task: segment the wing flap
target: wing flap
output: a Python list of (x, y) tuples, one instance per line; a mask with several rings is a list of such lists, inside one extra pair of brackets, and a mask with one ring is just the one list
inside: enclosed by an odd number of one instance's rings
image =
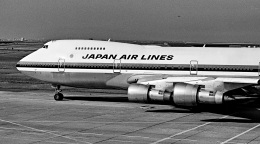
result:
[(237, 83), (252, 84), (259, 84), (260, 80), (259, 78), (235, 78), (223, 77), (220, 77), (216, 78), (216, 81), (221, 81), (225, 83)]

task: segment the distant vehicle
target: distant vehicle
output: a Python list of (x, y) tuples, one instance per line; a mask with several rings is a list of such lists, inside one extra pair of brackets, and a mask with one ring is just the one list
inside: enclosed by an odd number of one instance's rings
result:
[(154, 102), (158, 101), (177, 106), (190, 107), (194, 107), (203, 104), (221, 104), (236, 99), (230, 92), (237, 89), (247, 89), (255, 91), (254, 86), (260, 83), (259, 60), (260, 48), (234, 48), (212, 47), (164, 47), (151, 45), (149, 46), (123, 43), (108, 41), (86, 40), (58, 40), (46, 43), (43, 47), (20, 60), (16, 66), (19, 71), (28, 76), (51, 83), (55, 87), (56, 91), (54, 97), (55, 100), (63, 100), (63, 95), (60, 89), (62, 85), (66, 86), (86, 88), (118, 88), (127, 89), (129, 101), (142, 102)]

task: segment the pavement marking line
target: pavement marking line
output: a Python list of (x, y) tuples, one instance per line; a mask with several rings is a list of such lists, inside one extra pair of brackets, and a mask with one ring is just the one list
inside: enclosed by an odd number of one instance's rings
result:
[(44, 135), (44, 133), (40, 133), (30, 132), (20, 132), (22, 133), (32, 135)]
[(63, 142), (51, 141), (45, 141), (47, 142), (60, 144), (76, 144), (78, 143), (73, 143)]
[(186, 139), (173, 139), (171, 140), (183, 141), (187, 141), (196, 142), (198, 140)]
[(0, 129), (9, 130), (16, 130), (19, 131), (26, 130), (28, 129), (15, 128), (10, 128), (4, 127), (0, 127)]
[[(24, 140), (31, 140), (35, 141), (33, 140), (37, 141), (39, 139), (31, 139), (33, 138), (28, 139), (17, 137), (19, 138), (10, 137), (6, 137), (0, 136), (0, 138), (8, 139), (21, 140), (19, 141)], [(72, 143), (64, 142), (50, 141), (45, 141), (48, 142), (55, 143), (68, 144), (78, 144), (76, 143)], [(33, 141), (33, 143), (34, 143), (34, 142)]]
[(11, 140), (9, 139), (17, 140), (22, 141), (20, 140), (29, 141), (36, 141), (39, 139), (32, 138), (28, 139), (30, 138), (23, 138), (19, 137), (15, 138), (17, 137), (4, 136), (0, 136), (1, 139), (7, 139)]
[[(31, 140), (35, 141), (33, 140), (37, 141), (37, 139), (31, 139), (33, 138), (28, 139), (22, 138), (18, 137), (20, 138), (8, 137), (4, 137), (0, 136), (0, 138), (8, 139), (21, 140), (19, 141), (24, 140)], [(50, 141), (45, 141), (48, 142), (54, 143), (67, 144), (78, 144), (76, 143), (72, 143), (64, 142)], [(33, 141), (33, 143), (34, 143), (34, 142)]]
[(79, 142), (89, 144), (93, 144), (89, 142), (85, 142), (77, 140), (67, 136), (57, 134), (44, 130), (42, 130), (31, 127), (20, 124), (5, 120), (1, 119), (0, 120), (0, 121), (8, 123), (19, 126), (27, 128), (33, 130), (41, 132), (46, 133), (53, 135), (57, 137), (61, 137), (72, 140), (76, 142)]
[[(99, 124), (99, 123), (103, 124), (103, 123), (107, 124), (111, 123), (115, 124), (113, 123), (124, 124), (143, 124), (141, 123), (148, 124), (155, 124), (158, 122), (149, 121), (151, 122), (141, 122), (143, 121), (137, 122), (112, 122), (114, 121), (109, 122), (109, 121), (104, 122), (100, 121), (102, 122), (92, 121), (39, 121), (30, 120), (26, 121), (11, 121), (14, 122), (20, 122), (35, 123), (95, 123)], [(204, 122), (173, 122), (175, 123), (179, 123), (179, 124), (183, 123), (187, 124), (186, 123), (188, 124), (197, 123), (199, 124)], [(167, 123), (174, 123), (172, 122), (164, 122)]]
[(170, 136), (157, 141), (150, 144), (156, 144), (166, 140), (170, 139), (175, 136), (188, 132), (194, 130), (198, 128), (209, 124), (213, 122), (208, 122), (206, 123), (205, 123), (196, 127), (183, 131), (176, 134)]
[[(0, 127), (0, 131), (1, 129), (8, 130), (15, 130), (19, 131), (28, 130), (28, 129), (14, 128)], [(57, 132), (58, 133), (60, 131), (50, 131), (50, 130), (47, 132), (52, 132), (53, 133)], [(32, 130), (32, 132), (34, 131), (36, 130)], [(38, 131), (38, 130), (37, 129), (37, 131)]]
[(132, 141), (128, 141), (116, 140), (107, 140), (110, 141), (120, 142), (123, 143), (121, 142), (126, 143), (135, 143)]
[(255, 126), (237, 135), (223, 142), (221, 142), (221, 144), (225, 144), (229, 142), (230, 141), (231, 141), (236, 138), (254, 129), (260, 126), (260, 124), (259, 124)]
[[(92, 133), (88, 133), (76, 132), (76, 133), (84, 135), (91, 135), (104, 136), (113, 136), (115, 135), (104, 134)], [(150, 139), (155, 139), (150, 137), (134, 136), (122, 135), (119, 135), (123, 137), (133, 138), (137, 138)]]
[[(205, 123), (201, 125), (195, 127), (184, 131), (178, 133), (170, 136), (157, 141), (150, 144), (156, 144), (169, 139), (173, 138), (175, 136), (180, 135), (185, 133), (196, 129), (204, 126), (210, 124), (214, 122), (208, 122), (206, 123)], [(219, 119), (227, 118), (229, 116), (225, 116), (220, 118)]]
[(83, 135), (94, 135), (103, 136), (104, 134), (91, 133), (87, 133), (79, 132), (75, 132)]
[(132, 136), (124, 135), (120, 135), (124, 137), (135, 138), (139, 138), (148, 139), (152, 139), (154, 138), (148, 137), (136, 136)]
[[(104, 136), (115, 136), (113, 135), (105, 134), (91, 133), (87, 133), (77, 132), (78, 134), (87, 135), (91, 135)], [(124, 137), (133, 138), (137, 138), (150, 139), (154, 139), (149, 137), (135, 136), (121, 135), (120, 136)]]
[[(44, 139), (38, 140), (37, 143), (49, 141), (52, 141), (50, 140), (58, 137), (60, 136), (52, 136), (54, 137), (49, 137)], [(87, 139), (83, 137), (73, 137), (76, 138), (80, 138), (83, 139), (81, 138)], [(79, 140), (75, 141), (76, 142), (82, 142), (84, 141), (77, 141)], [(69, 135), (69, 134), (68, 133), (68, 135)], [(68, 137), (68, 136), (67, 135), (67, 137)], [(85, 143), (86, 142), (84, 142), (84, 143)], [(78, 144), (79, 143), (77, 143), (77, 144)]]

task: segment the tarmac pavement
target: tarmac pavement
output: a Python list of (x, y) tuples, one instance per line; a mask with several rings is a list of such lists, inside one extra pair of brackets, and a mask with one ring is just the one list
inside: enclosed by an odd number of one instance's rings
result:
[[(0, 143), (39, 144), (96, 144), (112, 144), (123, 143), (146, 144), (150, 143), (157, 144), (212, 144), (220, 143), (227, 144), (240, 144), (244, 143), (255, 144), (260, 144), (260, 122), (258, 121), (236, 116), (232, 112), (242, 114), (246, 112), (233, 111), (230, 113), (222, 114), (207, 112), (195, 112), (166, 105), (152, 104), (131, 103), (127, 101), (127, 96), (123, 94), (95, 93), (89, 94), (78, 92), (64, 92), (64, 96), (68, 98), (63, 101), (57, 101), (53, 100), (53, 94), (49, 91), (30, 91), (20, 92), (0, 91)], [(254, 111), (250, 111), (250, 113), (254, 112), (258, 115), (258, 110)]]

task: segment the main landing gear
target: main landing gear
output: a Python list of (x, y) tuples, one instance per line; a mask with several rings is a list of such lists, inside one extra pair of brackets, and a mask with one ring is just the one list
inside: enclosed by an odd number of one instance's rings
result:
[(55, 85), (57, 86), (52, 86), (55, 88), (55, 92), (54, 99), (57, 101), (62, 101), (64, 97), (62, 93), (60, 92), (63, 90), (60, 89), (60, 85)]

